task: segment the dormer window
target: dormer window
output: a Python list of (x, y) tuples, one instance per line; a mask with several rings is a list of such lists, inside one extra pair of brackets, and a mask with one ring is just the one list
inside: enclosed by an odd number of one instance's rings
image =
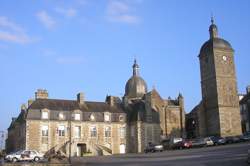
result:
[(93, 114), (90, 115), (90, 120), (93, 121), (95, 120), (95, 118)]
[(110, 122), (111, 121), (111, 117), (110, 113), (106, 112), (108, 113), (104, 113), (104, 121), (106, 122)]
[(77, 120), (78, 120), (82, 119), (80, 117), (80, 113), (75, 113), (74, 117), (76, 121)]
[(41, 115), (42, 119), (48, 119), (48, 111), (42, 111), (42, 117)]
[(125, 118), (122, 114), (121, 116), (120, 114), (119, 119), (120, 122), (124, 122)]
[(63, 113), (59, 113), (59, 115), (58, 116), (60, 120), (63, 120), (64, 118), (64, 114)]

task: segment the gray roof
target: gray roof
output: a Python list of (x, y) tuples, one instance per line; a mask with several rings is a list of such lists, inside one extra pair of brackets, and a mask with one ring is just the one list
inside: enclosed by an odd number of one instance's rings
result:
[(105, 102), (94, 102), (86, 101), (85, 104), (80, 104), (75, 100), (70, 100), (52, 99), (37, 99), (30, 105), (29, 109), (45, 109), (61, 111), (69, 111), (78, 110), (90, 112), (107, 112), (122, 113), (124, 112), (119, 105), (111, 106)]
[(81, 121), (89, 121), (90, 119), (90, 115), (93, 114), (95, 118), (95, 121), (99, 122), (103, 122), (104, 120), (104, 112), (108, 112), (111, 113), (111, 120), (112, 122), (119, 121), (119, 116), (123, 114), (126, 117), (125, 113), (119, 104), (112, 106), (104, 102), (92, 102), (86, 101), (85, 104), (79, 104), (77, 101), (73, 100), (68, 100), (48, 99), (37, 99), (30, 105), (27, 111), (27, 119), (40, 120), (41, 118), (41, 110), (43, 109), (47, 109), (50, 111), (49, 114), (49, 120), (59, 120), (59, 113), (63, 112), (65, 116), (65, 120), (69, 120), (72, 119), (72, 111), (76, 110), (80, 110), (82, 115)]
[(139, 76), (133, 76), (127, 81), (125, 89), (125, 96), (132, 97), (130, 98), (143, 97), (147, 92), (147, 86), (145, 81)]
[(230, 43), (227, 41), (223, 39), (219, 38), (213, 38), (209, 40), (203, 44), (200, 50), (200, 53), (206, 52), (209, 51), (209, 50), (214, 48), (225, 49), (233, 51), (233, 49)]

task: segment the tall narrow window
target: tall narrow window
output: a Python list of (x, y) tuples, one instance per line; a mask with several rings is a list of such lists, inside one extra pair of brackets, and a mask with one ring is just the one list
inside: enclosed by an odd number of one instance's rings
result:
[(43, 137), (47, 137), (48, 135), (48, 127), (49, 126), (46, 125), (42, 126), (42, 135)]
[(111, 128), (112, 127), (109, 126), (105, 127), (105, 137), (111, 137)]
[(120, 127), (120, 136), (121, 138), (125, 138), (126, 134), (126, 128), (124, 127)]
[(79, 126), (75, 126), (74, 131), (74, 137), (77, 138), (81, 138), (81, 127)]
[(90, 129), (90, 136), (92, 137), (96, 137), (97, 135), (97, 131), (95, 126), (91, 126)]
[(59, 136), (65, 136), (65, 126), (61, 125), (58, 127), (58, 132)]

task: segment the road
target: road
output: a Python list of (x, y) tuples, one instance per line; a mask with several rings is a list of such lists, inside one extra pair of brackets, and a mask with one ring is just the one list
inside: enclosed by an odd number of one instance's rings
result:
[[(127, 165), (132, 166), (248, 166), (247, 161), (246, 163), (247, 157), (247, 150), (250, 149), (250, 143), (241, 143), (239, 144), (234, 144), (221, 146), (202, 148), (182, 150), (167, 151), (155, 153), (141, 154), (130, 154), (107, 156), (86, 157), (78, 158), (72, 158), (72, 165), (77, 166), (127, 166)], [(28, 166), (33, 164), (27, 163), (19, 163), (14, 165), (17, 166)], [(41, 166), (45, 166), (50, 164), (35, 164), (36, 166), (40, 165)], [(1, 165), (14, 166), (13, 164), (3, 164)]]
[(77, 158), (73, 159), (73, 165), (92, 166), (98, 165), (105, 166), (128, 166), (126, 165), (135, 166), (248, 166), (247, 161), (246, 163), (247, 157), (247, 150), (250, 149), (250, 143), (242, 143), (240, 144), (236, 144), (220, 146), (203, 148), (192, 149), (184, 150), (166, 151), (162, 152), (147, 154), (131, 154), (121, 155), (107, 156), (95, 157)]

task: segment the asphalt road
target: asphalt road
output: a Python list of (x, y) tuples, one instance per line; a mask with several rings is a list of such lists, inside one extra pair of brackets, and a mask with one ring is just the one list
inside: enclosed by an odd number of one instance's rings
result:
[(247, 152), (250, 147), (250, 143), (242, 143), (238, 144), (234, 144), (221, 146), (202, 148), (183, 150), (167, 151), (155, 153), (145, 154), (131, 154), (108, 156), (95, 157), (73, 158), (73, 165), (90, 166), (100, 165), (105, 166), (128, 166), (126, 165), (133, 166), (248, 166), (247, 161), (246, 163), (247, 157)]
[[(133, 166), (248, 166), (247, 161), (246, 163), (247, 157), (247, 150), (250, 149), (250, 142), (244, 143), (227, 145), (221, 146), (201, 148), (194, 149), (182, 150), (167, 151), (155, 153), (141, 154), (130, 154), (107, 156), (86, 157), (78, 158), (72, 158), (72, 165), (77, 166), (94, 166), (98, 165), (103, 166), (128, 166), (126, 165)], [(9, 164), (11, 163), (6, 164), (2, 163), (2, 165), (13, 166), (24, 166), (37, 165), (44, 166), (48, 165), (53, 166), (48, 164), (37, 164), (25, 163)]]

